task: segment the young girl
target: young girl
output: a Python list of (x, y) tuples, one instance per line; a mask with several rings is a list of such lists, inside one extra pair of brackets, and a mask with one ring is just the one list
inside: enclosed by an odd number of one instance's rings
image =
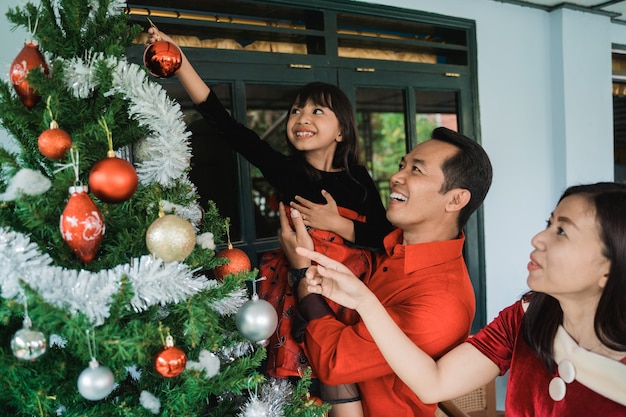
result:
[[(182, 53), (182, 64), (176, 75), (205, 120), (227, 138), (230, 145), (263, 173), (264, 177), (278, 192), (282, 203), (299, 210), (313, 240), (316, 250), (339, 259), (346, 264), (355, 275), (361, 277), (369, 273), (371, 266), (370, 249), (381, 250), (383, 237), (392, 230), (375, 186), (365, 167), (359, 164), (359, 147), (353, 108), (347, 96), (336, 86), (318, 82), (307, 84), (298, 91), (289, 111), (286, 127), (286, 137), (292, 155), (286, 156), (273, 149), (254, 132), (232, 118), (209, 87), (200, 77)], [(278, 328), (269, 341), (267, 373), (278, 378), (299, 377), (301, 370), (308, 365), (308, 361), (290, 334), (295, 301), (294, 279), (302, 278), (304, 271), (290, 268), (286, 258), (280, 250), (265, 253), (260, 263), (260, 275), (268, 278), (259, 284), (259, 296), (267, 300), (275, 306), (279, 315)], [(331, 416), (360, 416), (362, 412), (356, 387), (322, 387), (322, 399), (333, 404)], [(352, 323), (359, 318), (354, 311), (335, 304), (333, 308), (338, 317), (346, 323)], [(150, 43), (160, 39), (173, 43), (171, 38), (150, 27)]]
[(534, 250), (530, 255), (527, 283), (531, 290), (519, 301), (502, 311), (497, 318), (486, 327), (435, 362), (408, 339), (395, 324), (381, 304), (363, 283), (352, 277), (349, 270), (339, 263), (309, 250), (298, 248), (296, 252), (318, 263), (306, 273), (309, 292), (320, 293), (356, 310), (393, 370), (424, 402), (435, 403), (462, 395), (509, 371), (505, 408), (507, 417), (536, 416), (626, 416), (626, 215), (626, 184), (599, 183), (570, 187), (563, 194), (546, 227), (531, 240)]

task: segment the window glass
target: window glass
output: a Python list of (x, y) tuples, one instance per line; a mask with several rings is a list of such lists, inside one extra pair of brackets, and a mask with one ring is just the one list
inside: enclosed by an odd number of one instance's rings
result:
[[(267, 141), (271, 147), (287, 155), (288, 150), (285, 131), (286, 119), (292, 98), (299, 86), (290, 86), (251, 84), (246, 84), (247, 112), (247, 126), (258, 134), (261, 139)], [(278, 210), (278, 204), (279, 200), (275, 190), (263, 177), (260, 170), (250, 164), (251, 191), (254, 208), (254, 216), (256, 224), (256, 239), (267, 238), (275, 238), (280, 225)]]
[(440, 126), (446, 127), (454, 131), (458, 131), (458, 119), (457, 112), (458, 106), (457, 93), (448, 91), (424, 90), (416, 90), (415, 94), (416, 106), (416, 126), (418, 143), (428, 139), (433, 129)]
[(366, 166), (379, 190), (383, 204), (387, 204), (389, 197), (389, 180), (392, 174), (396, 172), (398, 168), (399, 158), (406, 153), (405, 104), (404, 91), (400, 89), (386, 88), (369, 88), (358, 87), (356, 91), (356, 101), (355, 105), (357, 122), (361, 141), (361, 160)]

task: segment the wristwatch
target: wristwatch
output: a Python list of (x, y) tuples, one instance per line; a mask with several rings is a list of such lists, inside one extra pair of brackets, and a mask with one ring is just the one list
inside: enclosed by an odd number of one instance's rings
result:
[(308, 269), (308, 267), (304, 268), (296, 269), (290, 269), (288, 272), (287, 280), (288, 278), (288, 284), (293, 288), (297, 288), (300, 281), (300, 280), (304, 278)]

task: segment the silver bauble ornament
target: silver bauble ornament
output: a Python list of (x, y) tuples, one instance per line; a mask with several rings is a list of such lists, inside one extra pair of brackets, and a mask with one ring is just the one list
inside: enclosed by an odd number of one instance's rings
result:
[(100, 366), (98, 362), (95, 358), (92, 358), (89, 364), (89, 367), (83, 370), (79, 376), (77, 384), (80, 394), (86, 399), (92, 401), (98, 401), (108, 396), (113, 390), (115, 381), (114, 380), (114, 376), (110, 369), (104, 366)]
[(16, 332), (11, 341), (11, 349), (13, 353), (18, 359), (25, 360), (34, 360), (36, 359), (45, 353), (47, 346), (46, 336), (41, 332), (29, 329), (31, 328), (25, 324), (24, 328)]
[(160, 217), (151, 224), (146, 233), (146, 241), (147, 247), (150, 253), (166, 262), (182, 261), (191, 253), (195, 246), (196, 242), (196, 236), (195, 231), (190, 222), (177, 215), (169, 214)]
[(278, 321), (278, 316), (274, 307), (268, 302), (259, 298), (255, 293), (251, 299), (244, 303), (238, 311), (236, 317), (236, 325), (241, 335), (253, 342), (258, 342), (269, 338), (276, 329)]

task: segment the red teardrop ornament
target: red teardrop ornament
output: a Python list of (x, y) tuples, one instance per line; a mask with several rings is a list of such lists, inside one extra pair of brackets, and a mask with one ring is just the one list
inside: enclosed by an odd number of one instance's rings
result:
[(10, 69), (9, 76), (15, 90), (24, 105), (28, 108), (32, 108), (38, 103), (41, 98), (30, 86), (26, 79), (28, 74), (31, 69), (41, 66), (45, 75), (49, 74), (48, 67), (43, 56), (39, 50), (38, 44), (32, 41), (26, 41), (23, 48), (16, 57), (12, 63)]
[(88, 194), (88, 186), (76, 186), (69, 189), (70, 197), (66, 206), (60, 218), (60, 229), (63, 239), (82, 261), (86, 263), (93, 261), (102, 241), (105, 231), (104, 219), (100, 211)]
[(180, 49), (175, 45), (167, 41), (159, 40), (146, 47), (143, 59), (145, 65), (153, 76), (161, 78), (167, 78), (173, 76), (180, 67), (182, 62), (182, 55)]
[(127, 200), (133, 195), (137, 188), (138, 184), (138, 177), (135, 169), (132, 164), (123, 159), (115, 157), (107, 157), (94, 165), (91, 170), (89, 177), (89, 185), (93, 194), (101, 200), (108, 203), (119, 203)]

